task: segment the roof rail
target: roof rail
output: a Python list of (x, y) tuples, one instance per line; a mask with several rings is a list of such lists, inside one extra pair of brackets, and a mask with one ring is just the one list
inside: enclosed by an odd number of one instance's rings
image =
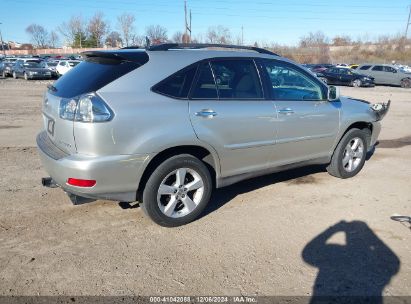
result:
[(181, 43), (163, 43), (165, 44), (152, 45), (146, 48), (147, 50), (152, 51), (166, 51), (172, 49), (191, 49), (214, 48), (237, 49), (254, 51), (262, 54), (266, 54), (270, 55), (279, 56), (279, 55), (268, 50), (261, 48), (249, 46), (232, 45), (224, 44), (207, 44), (197, 43), (193, 44)]

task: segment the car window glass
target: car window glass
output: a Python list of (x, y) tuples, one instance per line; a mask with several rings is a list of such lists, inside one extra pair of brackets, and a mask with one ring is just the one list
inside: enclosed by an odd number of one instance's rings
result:
[(269, 61), (265, 63), (265, 68), (271, 81), (273, 98), (279, 100), (323, 100), (323, 93), (320, 85), (311, 77), (291, 66), (275, 61)]
[(371, 69), (374, 71), (383, 71), (383, 66), (375, 66)]
[(184, 69), (180, 71), (169, 77), (155, 86), (154, 85), (153, 91), (169, 96), (179, 98), (187, 98), (191, 85), (197, 69), (197, 64), (187, 69)]
[(360, 70), (367, 70), (372, 66), (369, 65), (364, 66), (360, 67)]
[(211, 62), (212, 69), (214, 73), (215, 81), (217, 85), (219, 99), (255, 99), (262, 98), (262, 90), (259, 77), (253, 60), (243, 59), (237, 60), (216, 60)]
[(199, 99), (217, 99), (218, 97), (217, 90), (213, 75), (210, 66), (208, 62), (201, 64), (199, 71), (199, 77), (193, 91), (192, 98)]
[(384, 71), (387, 72), (393, 73), (395, 70), (394, 68), (388, 66), (384, 66)]

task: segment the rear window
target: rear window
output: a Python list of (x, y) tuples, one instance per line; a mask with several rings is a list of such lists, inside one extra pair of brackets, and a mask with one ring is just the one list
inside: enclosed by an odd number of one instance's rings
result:
[(197, 64), (195, 65), (184, 69), (172, 75), (153, 87), (153, 91), (164, 95), (176, 98), (187, 98), (194, 77), (197, 69)]
[[(116, 58), (110, 53), (105, 54), (101, 53), (94, 56), (89, 56), (82, 62), (78, 64), (60, 78), (51, 86), (49, 88), (50, 93), (57, 96), (65, 98), (71, 98), (86, 93), (96, 91), (101, 88), (122, 76), (134, 70), (148, 62), (148, 55), (144, 52), (136, 52), (132, 53), (124, 54), (127, 60)], [(118, 56), (123, 56), (121, 52)]]
[(383, 71), (383, 66), (375, 66), (371, 69), (374, 71)]

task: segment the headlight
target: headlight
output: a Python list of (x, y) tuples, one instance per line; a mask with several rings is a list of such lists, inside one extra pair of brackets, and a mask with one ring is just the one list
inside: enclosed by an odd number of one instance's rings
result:
[(33, 71), (29, 71), (28, 74), (31, 75), (35, 75), (39, 73)]
[(114, 115), (110, 108), (107, 105), (97, 94), (93, 93), (87, 93), (71, 99), (62, 99), (60, 103), (59, 114), (62, 119), (78, 121), (83, 122), (101, 122), (110, 121)]

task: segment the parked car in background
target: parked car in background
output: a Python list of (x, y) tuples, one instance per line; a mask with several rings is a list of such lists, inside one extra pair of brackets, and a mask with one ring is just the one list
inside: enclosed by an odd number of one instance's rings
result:
[(51, 76), (53, 77), (57, 77), (58, 75), (56, 70), (57, 64), (58, 66), (59, 61), (43, 61), (42, 64), (43, 67), (47, 69), (51, 72)]
[(2, 62), (1, 74), (3, 77), (7, 77), (12, 76), (12, 69), (14, 64), (17, 59), (15, 58), (8, 58)]
[(351, 69), (357, 69), (359, 65), (357, 64), (350, 64), (349, 67)]
[(395, 65), (383, 64), (363, 64), (357, 68), (359, 72), (374, 78), (375, 84), (379, 84), (400, 86), (404, 88), (411, 88), (411, 73), (406, 70)]
[(325, 70), (334, 66), (331, 64), (306, 64), (305, 66), (310, 70), (315, 73), (324, 71)]
[(80, 63), (80, 61), (76, 60), (60, 60), (57, 65), (56, 68), (57, 75), (60, 76), (64, 75), (66, 73)]
[(16, 78), (22, 77), (27, 80), (32, 79), (51, 79), (51, 73), (48, 69), (43, 66), (41, 61), (32, 59), (18, 59), (15, 63), (13, 67), (13, 78), (18, 79)]
[(326, 70), (320, 73), (317, 73), (317, 77), (318, 77), (326, 83), (328, 84), (343, 85), (349, 85), (355, 87), (367, 87), (374, 86), (374, 79), (366, 75), (361, 74), (348, 68), (333, 67)]
[(388, 110), (389, 105), (374, 107), (367, 102), (339, 96), (338, 88), (326, 85), (313, 74), (287, 59), (263, 49), (251, 47), (219, 45), (220, 51), (213, 45), (194, 45), (192, 50), (187, 45), (163, 44), (145, 49), (85, 52), (86, 59), (77, 67), (49, 86), (45, 95), (42, 109), (44, 128), (36, 138), (42, 164), (50, 175), (42, 180), (43, 185), (62, 187), (73, 198), (83, 197), (131, 202), (138, 200), (145, 213), (158, 224), (165, 226), (179, 226), (197, 219), (208, 203), (213, 189), (224, 187), (245, 179), (308, 164), (326, 164), (329, 174), (341, 178), (353, 177), (363, 168), (367, 153), (377, 141), (381, 126), (379, 122)]

